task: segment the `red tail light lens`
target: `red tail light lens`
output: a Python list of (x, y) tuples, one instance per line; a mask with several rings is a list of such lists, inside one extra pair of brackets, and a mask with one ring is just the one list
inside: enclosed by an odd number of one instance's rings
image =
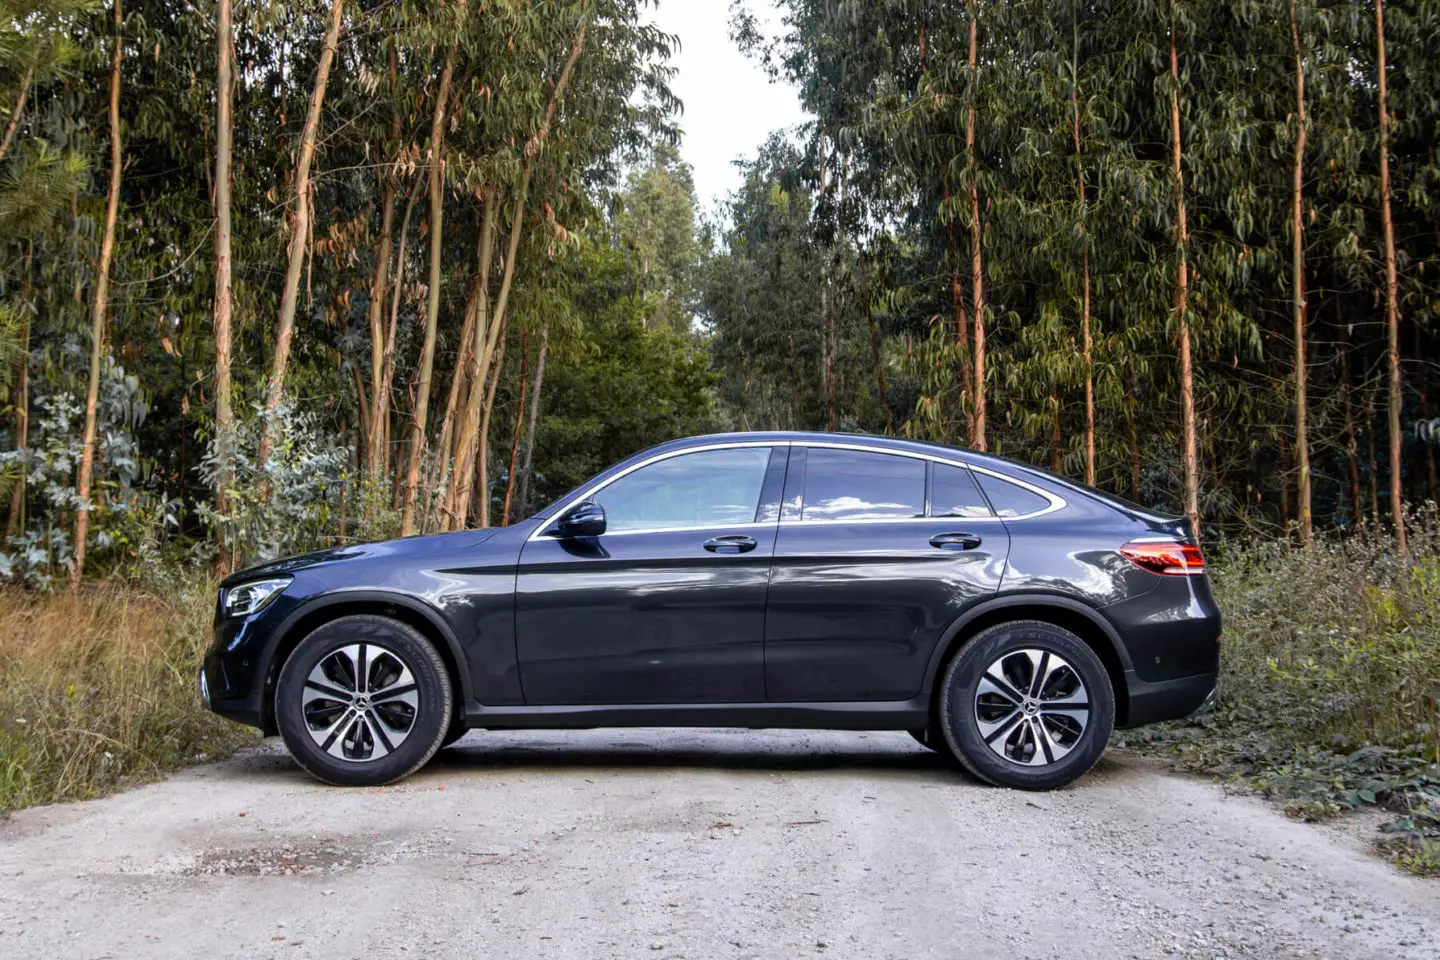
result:
[(1177, 542), (1156, 542), (1132, 541), (1121, 547), (1119, 552), (1136, 565), (1157, 574), (1173, 576), (1202, 575), (1205, 570), (1205, 562), (1200, 548), (1193, 544), (1184, 544)]

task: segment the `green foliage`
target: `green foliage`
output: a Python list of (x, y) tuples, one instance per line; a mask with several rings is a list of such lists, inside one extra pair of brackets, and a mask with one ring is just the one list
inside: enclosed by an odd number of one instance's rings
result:
[[(1232, 776), (1283, 802), (1294, 815), (1318, 818), (1370, 804), (1401, 812), (1431, 802), (1440, 787), (1440, 590), (1440, 515), (1431, 509), (1412, 517), (1411, 557), (1396, 556), (1391, 539), (1377, 529), (1320, 540), (1305, 550), (1270, 541), (1229, 542), (1212, 548), (1215, 588), (1225, 618), (1219, 703), (1214, 711), (1195, 720), (1125, 733), (1126, 743), (1170, 749), (1185, 767)], [(1424, 855), (1424, 830), (1393, 825), (1395, 838)]]

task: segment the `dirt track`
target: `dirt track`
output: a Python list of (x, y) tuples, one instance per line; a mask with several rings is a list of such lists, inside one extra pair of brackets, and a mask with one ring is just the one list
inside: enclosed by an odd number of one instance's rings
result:
[(312, 783), (275, 745), (103, 800), (24, 811), (0, 823), (0, 956), (8, 958), (433, 957), (496, 958), (1020, 958), (1219, 957), (1440, 958), (1440, 884), (1411, 878), (1368, 855), (1362, 842), (1334, 829), (1294, 823), (1258, 800), (1225, 796), (1217, 786), (1166, 774), (1149, 761), (1113, 751), (1094, 772), (1067, 791), (1035, 795), (984, 787), (951, 771), (903, 734), (635, 730), (472, 734), (407, 783), (382, 790), (339, 790)]

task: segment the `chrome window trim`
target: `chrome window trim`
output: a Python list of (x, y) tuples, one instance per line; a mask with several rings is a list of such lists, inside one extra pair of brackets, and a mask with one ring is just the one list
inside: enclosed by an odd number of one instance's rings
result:
[[(686, 454), (726, 449), (760, 447), (790, 447), (791, 441), (735, 441), (690, 447), (664, 452), (634, 464), (611, 477), (586, 489), (555, 509), (550, 516), (528, 537), (526, 542), (554, 538), (543, 535), (552, 523), (575, 505), (587, 501), (604, 488), (641, 468), (663, 460)], [(661, 528), (608, 532), (604, 536), (644, 533), (673, 532), (677, 530), (694, 530), (715, 529), (721, 526), (769, 526), (773, 524), (749, 522), (735, 524)]]
[(1040, 510), (1013, 517), (994, 516), (982, 518), (939, 516), (884, 518), (778, 520), (773, 522), (746, 522), (608, 532), (603, 536), (621, 536), (642, 533), (655, 533), (778, 526), (896, 523), (933, 523), (944, 521), (971, 523), (1008, 522), (1037, 518), (1063, 509), (1069, 503), (1059, 496), (1016, 477), (962, 460), (924, 452), (890, 448), (860, 443), (820, 440), (729, 441), (667, 451), (636, 463), (611, 477), (586, 489), (555, 509), (549, 518), (528, 537), (526, 542), (554, 538), (543, 535), (553, 522), (578, 503), (584, 502), (612, 483), (645, 466), (680, 455), (726, 449), (756, 447), (774, 447), (789, 448), (796, 446), (840, 449), (907, 457), (969, 469), (1018, 486), (1047, 500), (1050, 506)]

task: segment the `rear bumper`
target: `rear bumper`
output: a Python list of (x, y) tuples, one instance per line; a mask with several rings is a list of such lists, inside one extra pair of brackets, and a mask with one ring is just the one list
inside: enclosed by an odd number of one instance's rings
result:
[(1205, 706), (1213, 699), (1217, 683), (1217, 674), (1205, 673), (1157, 682), (1149, 682), (1139, 679), (1133, 671), (1126, 671), (1126, 685), (1129, 693), (1128, 705), (1121, 722), (1117, 726), (1129, 728), (1188, 716)]

